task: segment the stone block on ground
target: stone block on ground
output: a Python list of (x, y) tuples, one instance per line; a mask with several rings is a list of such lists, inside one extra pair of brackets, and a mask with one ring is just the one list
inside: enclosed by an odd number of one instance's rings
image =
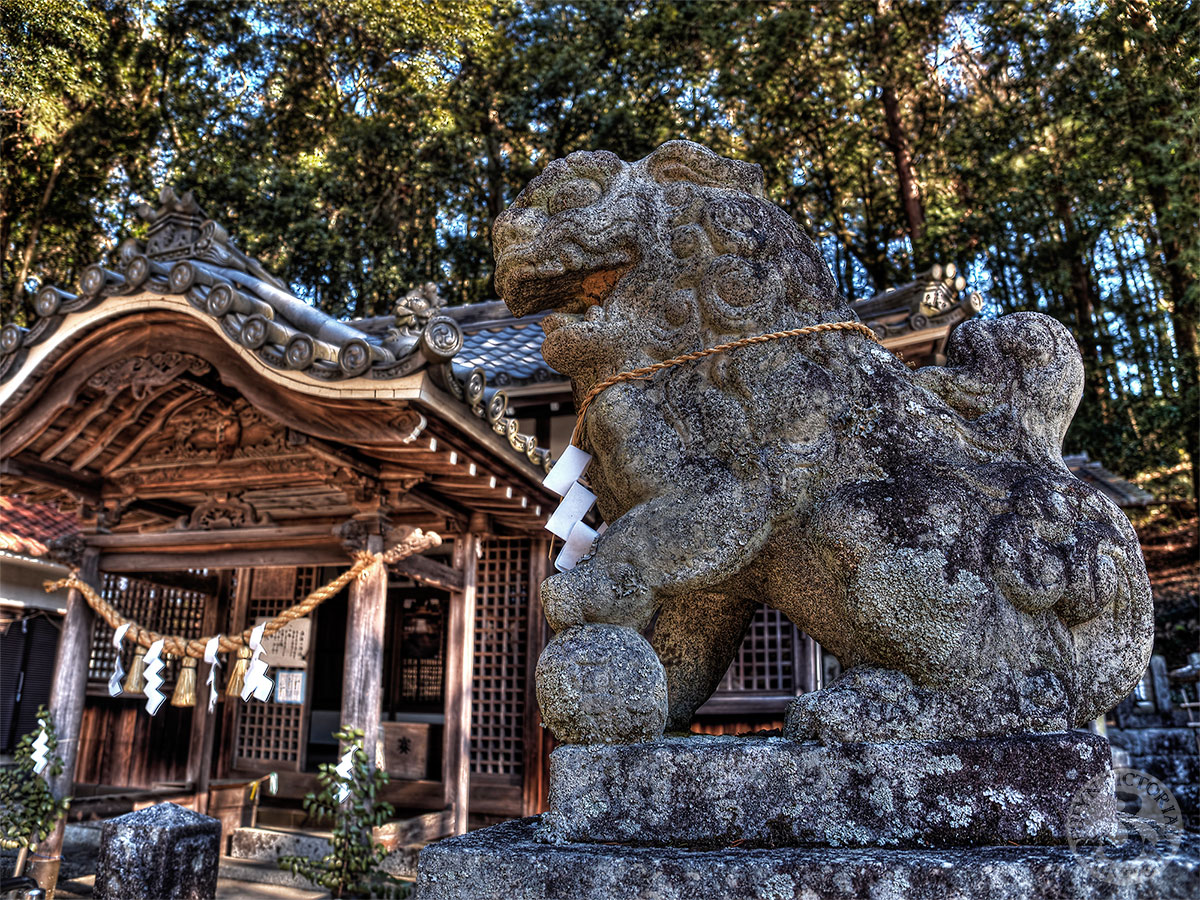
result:
[(422, 852), (415, 900), (644, 900), (860, 900), (865, 897), (898, 900), (1192, 900), (1200, 894), (1200, 835), (1179, 833), (1162, 853), (1140, 855), (1114, 851), (1111, 859), (1080, 856), (1065, 847), (991, 847), (926, 849), (834, 848), (727, 849), (707, 851), (591, 844), (549, 845), (538, 840), (538, 818), (506, 823), (429, 845)]
[(96, 900), (144, 900), (148, 898), (179, 900), (210, 900), (215, 897), (219, 867), (221, 826), (219, 821), (171, 803), (161, 803), (105, 822), (102, 831), (94, 892)]
[[(1113, 788), (1109, 744), (1102, 738), (1084, 731), (959, 741), (919, 741), (825, 745), (768, 737), (686, 736), (633, 745), (567, 745), (551, 753), (549, 811), (543, 818), (542, 839), (551, 842), (619, 842), (639, 846), (672, 846), (702, 849), (728, 846), (769, 847), (809, 845), (922, 847), (1065, 843), (1071, 807), (1077, 793), (1089, 783), (1111, 796)], [(1114, 833), (1115, 809), (1106, 809), (1070, 825), (1076, 840), (1100, 840)]]

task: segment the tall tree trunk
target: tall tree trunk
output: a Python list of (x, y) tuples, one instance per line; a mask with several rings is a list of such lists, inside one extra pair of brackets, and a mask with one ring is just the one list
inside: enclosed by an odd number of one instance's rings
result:
[(909, 140), (901, 114), (898, 98), (892, 84), (886, 83), (882, 90), (882, 98), (889, 139), (888, 143), (891, 150), (898, 178), (900, 197), (908, 224), (908, 229), (913, 248), (913, 266), (915, 271), (922, 267), (919, 259), (923, 253), (925, 216), (913, 165)]
[(914, 169), (908, 131), (902, 117), (895, 79), (890, 63), (893, 47), (891, 32), (894, 25), (891, 0), (877, 0), (875, 23), (877, 58), (882, 68), (881, 97), (888, 136), (887, 145), (892, 154), (897, 176), (900, 202), (908, 224), (908, 233), (913, 247), (912, 274), (918, 272), (924, 261), (924, 231), (925, 217), (918, 184)]
[(1200, 347), (1198, 343), (1200, 313), (1195, 287), (1191, 291), (1182, 247), (1177, 233), (1166, 213), (1168, 202), (1165, 189), (1160, 185), (1153, 185), (1150, 194), (1159, 236), (1158, 247), (1170, 303), (1170, 319), (1178, 365), (1176, 369), (1180, 387), (1180, 399), (1185, 446), (1191, 467), (1193, 500), (1200, 505)]
[(56, 158), (46, 185), (32, 221), (17, 276), (14, 283), (12, 299), (14, 304), (18, 303), (36, 252), (37, 241), (44, 221), (44, 215), (65, 162), (69, 156), (69, 151), (63, 149)]

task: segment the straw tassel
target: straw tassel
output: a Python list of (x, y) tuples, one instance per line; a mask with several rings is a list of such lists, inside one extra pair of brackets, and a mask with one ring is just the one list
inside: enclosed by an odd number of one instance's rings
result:
[(171, 700), (171, 705), (175, 707), (195, 707), (196, 699), (197, 675), (197, 659), (189, 656), (183, 658), (173, 694)]
[(145, 691), (144, 669), (145, 667), (144, 658), (147, 651), (145, 647), (137, 644), (129, 673), (123, 685), (123, 692), (129, 694), (139, 694)]
[(244, 685), (244, 681), (252, 649), (245, 645), (240, 645), (237, 651), (237, 657), (231, 667), (226, 686), (226, 696), (240, 697)]

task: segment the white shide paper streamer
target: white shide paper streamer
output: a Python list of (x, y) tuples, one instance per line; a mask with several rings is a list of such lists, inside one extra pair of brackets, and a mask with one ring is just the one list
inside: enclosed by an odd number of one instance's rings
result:
[(37, 736), (32, 745), (33, 749), (31, 757), (34, 762), (34, 770), (36, 774), (41, 774), (48, 764), (48, 737), (44, 723), (43, 723)]
[(122, 682), (126, 674), (122, 664), (122, 641), (133, 623), (124, 621), (115, 631), (112, 643), (116, 650), (114, 669), (108, 683), (109, 696), (115, 697), (120, 695), (123, 689)]
[(252, 652), (241, 695), (242, 701), (247, 701), (251, 695), (260, 701), (267, 701), (273, 687), (273, 682), (265, 676), (269, 665), (261, 658), (263, 653), (262, 643), (263, 635), (266, 623), (261, 623), (253, 629), (249, 642)]
[(144, 658), (145, 666), (144, 676), (146, 684), (145, 693), (147, 700), (145, 708), (151, 716), (155, 715), (166, 698), (160, 689), (164, 681), (162, 672), (166, 664), (161, 655), (165, 641), (161, 638), (151, 644)]
[(581, 476), (592, 459), (591, 455), (571, 444), (566, 449), (543, 480), (543, 485), (560, 496), (565, 496), (572, 486)]
[(563, 548), (555, 560), (555, 567), (560, 571), (567, 571), (573, 568), (582, 556), (586, 555), (599, 535), (594, 529), (582, 522), (577, 522), (572, 529)]
[(351, 779), (355, 747), (351, 747), (343, 756), (335, 771), (339, 775), (342, 780), (337, 787), (337, 801), (342, 804), (348, 798), (350, 793), (348, 783)]
[(218, 657), (220, 634), (209, 640), (206, 644), (204, 654), (204, 661), (210, 666), (206, 682), (210, 689), (208, 707), (209, 714), (214, 711), (218, 700), (218, 689), (216, 683), (216, 674), (220, 664)]
[(582, 522), (596, 500), (596, 496), (578, 481), (593, 457), (571, 443), (556, 462), (543, 481), (543, 485), (564, 498), (548, 521), (546, 527), (551, 533), (565, 541), (565, 545), (556, 558), (554, 563), (559, 572), (571, 570), (581, 557), (585, 555), (604, 528), (599, 532)]
[(583, 519), (596, 501), (596, 495), (577, 481), (572, 485), (547, 523), (546, 529), (556, 536), (564, 540), (568, 538), (574, 526)]

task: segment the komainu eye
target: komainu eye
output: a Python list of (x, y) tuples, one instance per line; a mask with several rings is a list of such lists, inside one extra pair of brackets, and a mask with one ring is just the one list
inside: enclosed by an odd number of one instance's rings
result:
[(548, 211), (552, 216), (565, 210), (580, 208), (591, 205), (600, 199), (603, 193), (601, 186), (592, 180), (580, 178), (568, 182), (556, 190), (548, 202)]

